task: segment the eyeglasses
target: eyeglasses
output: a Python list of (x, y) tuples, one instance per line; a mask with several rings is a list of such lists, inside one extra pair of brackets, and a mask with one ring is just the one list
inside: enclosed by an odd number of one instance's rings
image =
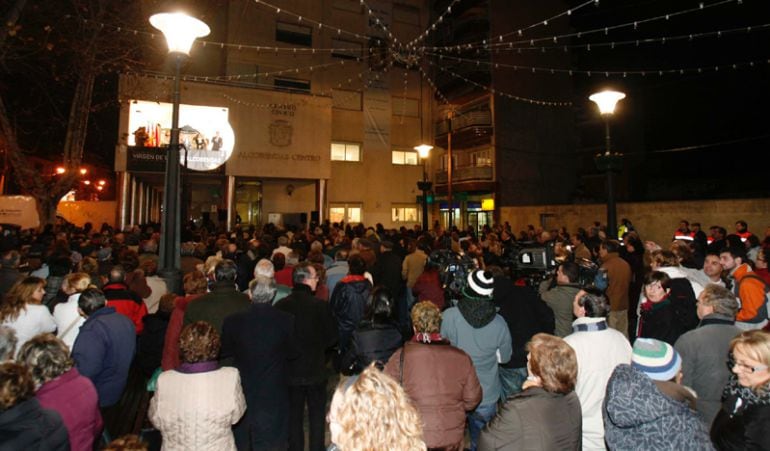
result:
[(738, 367), (747, 372), (752, 373), (764, 371), (768, 369), (768, 365), (762, 365), (752, 366), (741, 363), (728, 360), (726, 363), (728, 370), (732, 371), (734, 367)]

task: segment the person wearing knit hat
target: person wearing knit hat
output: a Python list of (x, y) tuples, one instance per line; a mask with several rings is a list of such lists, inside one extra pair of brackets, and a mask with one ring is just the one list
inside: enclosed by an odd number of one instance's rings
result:
[(443, 337), (449, 340), (451, 344), (465, 351), (472, 359), (483, 393), (482, 401), (474, 411), (468, 414), (468, 426), (470, 438), (470, 450), (475, 451), (480, 431), (496, 414), (496, 404), (500, 397), (501, 387), (498, 364), (509, 362), (512, 352), (512, 342), (510, 333), (506, 322), (497, 312), (493, 299), (494, 289), (494, 278), (491, 272), (475, 269), (466, 276), (466, 285), (461, 291), (463, 296), (455, 306), (444, 311), (440, 332)]
[(647, 376), (656, 381), (669, 381), (674, 379), (680, 374), (681, 366), (681, 358), (678, 352), (669, 344), (659, 340), (647, 338), (639, 338), (634, 342), (632, 358), (632, 366), (646, 374)]
[(681, 384), (681, 358), (670, 344), (656, 339), (638, 338), (634, 343), (631, 365), (618, 364), (608, 382), (603, 407), (605, 442), (608, 449), (637, 450), (714, 450), (706, 425), (695, 410), (696, 395), (689, 389)]

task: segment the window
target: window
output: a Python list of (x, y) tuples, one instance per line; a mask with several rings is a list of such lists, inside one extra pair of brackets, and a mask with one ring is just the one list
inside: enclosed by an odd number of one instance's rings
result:
[(331, 145), (331, 161), (361, 161), (360, 144), (354, 143), (349, 143), (333, 142)]
[(492, 166), (491, 149), (486, 149), (486, 150), (471, 152), (471, 164), (478, 167), (481, 166)]
[[(448, 167), (447, 163), (448, 157), (448, 156), (449, 155), (445, 154), (441, 156), (440, 163), (440, 168), (442, 171), (446, 171)], [(452, 166), (453, 170), (457, 169), (458, 165), (458, 155), (453, 155), (452, 162)]]
[(274, 78), (274, 88), (298, 91), (310, 92), (310, 80), (305, 80), (286, 78)]
[(362, 57), (363, 49), (362, 43), (333, 38), (332, 41), (332, 49), (333, 47), (332, 55), (339, 58), (350, 59), (356, 59)]
[(362, 94), (360, 91), (342, 90), (332, 89), (332, 102), (333, 108), (354, 111), (362, 111)]
[(338, 223), (343, 221), (347, 223), (358, 223), (362, 222), (362, 209), (361, 204), (352, 204), (331, 204), (329, 210), (329, 219), (331, 223)]
[(397, 165), (418, 165), (419, 159), (418, 153), (416, 151), (412, 151), (392, 150), (392, 164)]
[(281, 22), (277, 22), (276, 27), (276, 41), (292, 44), (306, 46), (312, 46), (312, 29), (311, 27)]
[(418, 208), (415, 206), (392, 206), (392, 222), (397, 223), (414, 223), (419, 222), (419, 217)]
[(393, 112), (393, 116), (419, 117), (419, 100), (417, 99), (402, 97), (392, 97)]

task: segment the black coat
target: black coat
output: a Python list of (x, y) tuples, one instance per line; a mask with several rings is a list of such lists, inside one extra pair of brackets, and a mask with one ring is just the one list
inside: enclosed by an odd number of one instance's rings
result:
[(31, 398), (16, 405), (8, 410), (0, 412), (0, 451), (12, 451), (27, 450), (43, 451), (56, 450), (66, 451), (70, 449), (68, 433), (58, 413), (52, 410), (43, 409), (36, 398)]
[(313, 385), (321, 383), (326, 380), (325, 351), (337, 343), (337, 328), (328, 303), (314, 297), (309, 287), (303, 284), (296, 284), (293, 288), (291, 294), (277, 303), (276, 308), (290, 314), (294, 317), (294, 335), (295, 341), (300, 350), (300, 356), (291, 362), (289, 385)]
[(397, 254), (392, 251), (380, 253), (374, 266), (371, 271), (375, 286), (385, 286), (390, 292), (394, 299), (398, 300), (402, 295), (405, 284), (401, 275), (402, 265), (402, 260)]
[(396, 324), (388, 323), (382, 324), (364, 320), (353, 333), (349, 347), (342, 359), (341, 366), (342, 372), (347, 375), (361, 373), (371, 362), (377, 362), (381, 369), (393, 353), (403, 345), (403, 337)]
[(710, 434), (715, 447), (719, 450), (770, 450), (770, 397), (766, 395), (760, 398), (762, 404), (742, 400), (741, 407), (736, 407), (738, 397), (729, 394), (723, 401), (723, 405), (713, 423)]
[(145, 375), (149, 378), (160, 365), (162, 357), (166, 332), (170, 318), (170, 313), (159, 311), (153, 314), (147, 315), (142, 319), (144, 326), (138, 341), (136, 360)]
[(289, 369), (290, 361), (298, 357), (299, 352), (293, 338), (294, 328), (294, 317), (267, 304), (253, 304), (247, 310), (235, 313), (225, 318), (222, 326), (221, 351), (221, 359), (233, 359), (234, 365), (240, 372), (241, 382), (247, 405), (246, 414), (236, 426), (234, 432), (238, 449), (268, 450), (286, 449), (288, 437), (289, 400), (288, 391)]
[(347, 276), (339, 282), (336, 285), (330, 299), (330, 305), (334, 316), (337, 321), (339, 338), (339, 348), (342, 355), (346, 352), (353, 332), (363, 318), (369, 295), (372, 287), (369, 281), (365, 279), (358, 280), (346, 281), (347, 277), (357, 277), (355, 276)]
[(526, 345), (534, 334), (542, 332), (553, 334), (555, 325), (554, 314), (548, 305), (540, 299), (534, 287), (528, 286), (516, 286), (510, 279), (503, 277), (497, 277), (494, 283), (494, 302), (499, 308), (498, 314), (506, 321), (511, 335), (513, 351), (509, 362), (502, 366), (509, 368), (524, 368), (527, 364), (527, 357)]

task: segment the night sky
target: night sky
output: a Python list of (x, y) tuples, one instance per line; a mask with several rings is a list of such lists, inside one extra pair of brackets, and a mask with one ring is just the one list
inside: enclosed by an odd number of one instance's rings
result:
[[(575, 50), (575, 69), (596, 71), (590, 76), (574, 76), (575, 98), (580, 136), (579, 153), (591, 156), (603, 146), (603, 126), (595, 106), (586, 97), (604, 86), (613, 86), (627, 94), (611, 124), (613, 149), (627, 154), (625, 199), (636, 201), (693, 198), (740, 197), (766, 197), (770, 193), (767, 172), (763, 170), (770, 144), (767, 108), (770, 98), (770, 28), (760, 26), (770, 23), (770, 2), (760, 0), (728, 1), (602, 1), (599, 5), (582, 8), (570, 17), (574, 31), (598, 29), (671, 14), (668, 20), (659, 20), (581, 38), (573, 38), (572, 43), (642, 41), (640, 45), (616, 45), (614, 49), (596, 46), (589, 50)], [(605, 77), (601, 70), (647, 71), (645, 76), (634, 75)], [(753, 26), (750, 32), (725, 32), (720, 36), (697, 36), (700, 34)], [(658, 70), (703, 68), (700, 73), (686, 70), (684, 74), (658, 75)], [(701, 6), (705, 8), (691, 13), (678, 15), (672, 14)], [(644, 39), (652, 39), (657, 42), (645, 44)], [(688, 36), (681, 40), (673, 40), (678, 36)], [(575, 0), (572, 7), (583, 3)]]

